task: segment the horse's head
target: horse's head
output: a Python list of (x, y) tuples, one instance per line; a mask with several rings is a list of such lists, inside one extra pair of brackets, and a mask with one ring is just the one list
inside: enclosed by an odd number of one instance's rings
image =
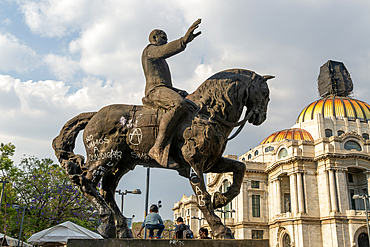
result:
[(256, 74), (252, 80), (246, 90), (245, 106), (247, 107), (247, 116), (251, 111), (252, 113), (248, 121), (254, 125), (259, 125), (266, 120), (267, 112), (267, 108), (269, 100), (269, 90), (267, 80), (275, 77), (267, 75), (263, 76)]

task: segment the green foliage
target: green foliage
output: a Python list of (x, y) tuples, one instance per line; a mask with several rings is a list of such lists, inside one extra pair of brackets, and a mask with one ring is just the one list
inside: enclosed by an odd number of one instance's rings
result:
[(15, 210), (12, 205), (16, 204), (27, 207), (24, 219), (23, 228), (22, 239), (26, 240), (33, 234), (37, 232), (64, 222), (68, 220), (78, 224), (91, 230), (95, 231), (99, 223), (98, 216), (94, 214), (94, 209), (91, 204), (83, 196), (77, 187), (72, 184), (62, 168), (50, 159), (39, 159), (35, 157), (26, 157), (21, 160), (19, 167), (14, 166), (9, 157), (14, 154), (14, 146), (8, 146), (1, 144), (1, 150), (0, 173), (5, 174), (7, 179), (10, 183), (7, 184), (4, 198), (0, 213), (4, 216), (6, 211), (6, 217), (0, 217), (0, 226), (7, 235), (18, 238), (19, 234), (22, 217), (22, 209)]

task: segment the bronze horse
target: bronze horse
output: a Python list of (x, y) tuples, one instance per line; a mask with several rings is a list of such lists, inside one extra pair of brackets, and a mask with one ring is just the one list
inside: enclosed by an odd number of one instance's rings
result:
[[(218, 216), (214, 214), (214, 209), (227, 205), (239, 192), (246, 169), (244, 163), (222, 157), (229, 136), (233, 128), (243, 124), (247, 121), (255, 125), (261, 124), (266, 118), (267, 107), (269, 99), (269, 90), (266, 82), (274, 76), (261, 76), (252, 71), (240, 69), (232, 69), (217, 73), (209, 78), (194, 92), (186, 97), (190, 103), (188, 113), (174, 133), (170, 152), (175, 161), (181, 166), (167, 169), (174, 169), (189, 179), (197, 199), (198, 205), (212, 230), (213, 236), (217, 238), (233, 238), (230, 229), (224, 226)], [(107, 238), (133, 238), (131, 231), (127, 226), (126, 219), (120, 211), (114, 199), (114, 194), (121, 177), (137, 165), (143, 165), (153, 167), (163, 168), (146, 154), (154, 143), (161, 115), (164, 110), (150, 107), (150, 102), (144, 101), (144, 107), (140, 106), (119, 104), (106, 106), (97, 112), (82, 113), (67, 122), (53, 142), (53, 147), (59, 161), (75, 185), (79, 186), (84, 195), (92, 202), (99, 212), (102, 222), (98, 229), (99, 234)], [(211, 195), (207, 192), (203, 174), (208, 172), (217, 173), (233, 172), (233, 183), (225, 193), (216, 192), (211, 201)], [(83, 156), (74, 154), (73, 151), (77, 134), (84, 129), (83, 139), (86, 150), (87, 158), (86, 164)], [(237, 123), (245, 106), (247, 107), (246, 116), (243, 121)], [(102, 183), (99, 193), (95, 187), (102, 178)]]

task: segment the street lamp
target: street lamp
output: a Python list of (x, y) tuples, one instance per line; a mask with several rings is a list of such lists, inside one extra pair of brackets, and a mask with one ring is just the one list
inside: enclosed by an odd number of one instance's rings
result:
[(367, 195), (355, 195), (351, 198), (356, 199), (363, 199), (364, 201), (365, 207), (366, 221), (367, 225), (367, 229), (369, 245), (370, 247), (370, 236), (369, 221), (368, 217), (367, 202), (369, 198), (369, 196)]
[(25, 211), (27, 207), (25, 206), (22, 207), (18, 205), (13, 205), (13, 208), (17, 210), (19, 209), (23, 209), (23, 211), (21, 225), (19, 236), (19, 238), (18, 242), (17, 247), (19, 247), (21, 237), (22, 233), (23, 222), (24, 220)]
[(225, 210), (225, 211), (218, 209), (217, 209), (214, 211), (221, 212), (223, 214), (224, 224), (226, 227), (226, 223), (224, 222), (226, 222), (226, 218), (225, 217), (226, 213), (231, 213), (231, 217), (232, 217), (232, 213), (235, 213), (236, 211), (234, 209), (230, 211), (231, 210)]
[[(146, 218), (148, 211), (149, 195), (149, 188), (150, 172), (150, 168), (151, 167), (147, 166), (146, 184), (146, 191), (145, 208), (145, 212), (144, 219)], [(147, 237), (147, 232), (146, 227), (145, 225), (144, 239), (148, 238)]]
[(141, 194), (141, 190), (139, 189), (135, 189), (131, 191), (125, 190), (126, 191), (117, 190), (116, 193), (119, 193), (117, 194), (121, 195), (121, 211), (123, 215), (123, 209), (124, 195), (127, 195), (128, 193), (135, 194)]
[(2, 183), (3, 183), (1, 194), (0, 199), (0, 211), (1, 209), (2, 201), (5, 188), (6, 183), (8, 183), (8, 181), (0, 181)]

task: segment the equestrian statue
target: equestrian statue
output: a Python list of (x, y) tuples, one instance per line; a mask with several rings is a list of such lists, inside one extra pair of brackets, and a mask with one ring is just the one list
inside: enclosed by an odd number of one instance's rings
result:
[[(185, 50), (187, 44), (202, 33), (194, 33), (201, 22), (199, 18), (180, 39), (167, 43), (167, 36), (164, 31), (155, 29), (150, 33), (149, 43), (142, 52), (142, 64), (146, 80), (145, 96), (142, 100), (143, 105), (133, 105), (117, 104), (106, 106), (96, 112), (81, 113), (67, 122), (52, 143), (56, 155), (60, 163), (73, 183), (78, 186), (84, 195), (98, 211), (102, 221), (97, 231), (105, 238), (133, 238), (132, 232), (128, 227), (125, 216), (121, 213), (114, 199), (116, 188), (123, 175), (134, 169), (136, 165), (177, 170), (181, 176), (188, 178), (196, 196), (198, 205), (212, 230), (212, 235), (219, 239), (232, 239), (233, 236), (229, 228), (224, 226), (214, 210), (226, 205), (239, 194), (246, 168), (244, 163), (222, 157), (227, 142), (238, 134), (246, 122), (259, 126), (265, 120), (269, 98), (269, 89), (266, 81), (274, 76), (262, 76), (246, 69), (231, 69), (218, 72), (206, 80), (191, 94), (173, 87), (169, 68), (166, 59)], [(217, 192), (211, 195), (207, 192), (203, 174), (211, 172), (216, 173), (233, 172), (233, 183), (225, 193)], [(86, 153), (86, 158), (73, 152), (77, 135), (82, 129)], [(229, 136), (234, 128), (240, 126), (231, 138)], [(244, 119), (240, 120), (244, 107), (246, 107)], [(101, 180), (101, 187), (98, 192), (97, 185)]]

